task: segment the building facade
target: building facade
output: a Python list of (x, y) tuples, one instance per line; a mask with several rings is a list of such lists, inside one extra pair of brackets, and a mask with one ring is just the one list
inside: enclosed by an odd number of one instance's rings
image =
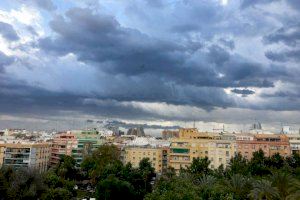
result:
[(300, 134), (287, 134), (287, 136), (289, 140), (291, 152), (293, 155), (293, 153), (297, 153), (300, 154)]
[(164, 147), (126, 147), (124, 150), (123, 160), (124, 164), (131, 163), (133, 167), (139, 167), (139, 165), (140, 161), (144, 158), (149, 158), (149, 160), (152, 166), (155, 170), (155, 172), (160, 173), (167, 169), (168, 165), (168, 153), (169, 149)]
[(66, 155), (71, 156), (75, 159), (77, 167), (78, 166), (79, 166), (86, 155), (90, 155), (92, 152), (94, 150), (104, 143), (104, 139), (102, 139), (98, 132), (94, 131), (95, 130), (90, 131), (84, 130), (86, 131), (71, 131), (60, 133), (55, 136), (53, 140), (52, 146), (51, 157), (50, 161), (52, 166), (56, 165), (59, 161), (61, 155)]
[(179, 134), (179, 138), (173, 138), (171, 141), (169, 159), (169, 166), (174, 168), (177, 174), (181, 168), (186, 168), (191, 165), (194, 158), (203, 158), (207, 157), (210, 161), (210, 168), (217, 168), (221, 165), (226, 166), (229, 162), (231, 157), (233, 157), (236, 153), (236, 149), (235, 136), (231, 135), (224, 135), (214, 133), (198, 132), (198, 130), (194, 128), (190, 129), (180, 129)]
[(268, 157), (278, 153), (282, 156), (286, 157), (291, 155), (291, 151), (288, 137), (286, 135), (280, 134), (257, 134), (252, 136), (250, 140), (237, 140), (237, 149), (239, 153), (247, 159), (251, 159), (254, 152), (258, 151), (261, 149), (264, 153), (266, 157)]
[(0, 166), (10, 166), (14, 168), (28, 168), (38, 170), (39, 172), (43, 172), (47, 170), (49, 166), (49, 161), (51, 149), (51, 144), (47, 143), (3, 143), (1, 144), (0, 145)]
[(62, 155), (66, 155), (71, 156), (72, 154), (72, 150), (77, 147), (78, 142), (76, 138), (75, 134), (74, 134), (70, 132), (64, 132), (57, 134), (53, 139), (52, 144), (51, 155), (50, 164), (53, 166), (59, 163), (60, 157)]

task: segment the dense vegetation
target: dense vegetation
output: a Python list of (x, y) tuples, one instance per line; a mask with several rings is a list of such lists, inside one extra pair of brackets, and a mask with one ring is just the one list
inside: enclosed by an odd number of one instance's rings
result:
[(26, 169), (20, 169), (2, 168), (0, 171), (0, 199), (42, 199), (46, 200), (59, 199), (73, 199), (87, 197), (95, 197), (98, 199), (128, 199), (165, 200), (213, 199), (268, 199), (279, 199), (300, 199), (300, 156), (295, 154), (288, 158), (284, 158), (277, 154), (271, 157), (265, 157), (263, 151), (254, 152), (252, 160), (248, 161), (239, 154), (231, 160), (229, 165), (226, 169), (222, 166), (214, 170), (209, 169), (210, 161), (206, 158), (200, 159), (194, 159), (192, 165), (187, 169), (182, 169), (179, 175), (175, 174), (173, 169), (169, 169), (160, 177), (155, 179), (154, 169), (146, 158), (141, 161), (138, 168), (133, 168), (131, 164), (123, 165), (119, 158), (119, 151), (115, 146), (104, 145), (85, 158), (80, 168), (76, 168), (75, 161), (72, 157), (66, 156), (62, 156), (60, 163), (46, 172), (42, 174)]

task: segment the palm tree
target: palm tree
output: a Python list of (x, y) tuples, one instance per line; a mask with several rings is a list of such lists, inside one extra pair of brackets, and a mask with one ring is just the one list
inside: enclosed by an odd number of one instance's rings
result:
[(231, 179), (227, 180), (224, 181), (224, 190), (228, 193), (232, 194), (234, 199), (246, 199), (247, 197), (247, 195), (251, 189), (250, 179), (240, 174), (235, 174), (231, 176)]
[(210, 175), (203, 175), (201, 178), (197, 179), (197, 186), (198, 184), (201, 192), (201, 197), (204, 199), (210, 199), (210, 198), (213, 194), (214, 189), (218, 189), (217, 179), (214, 176)]
[(272, 178), (271, 176), (272, 186), (277, 188), (280, 196), (280, 199), (284, 200), (289, 199), (300, 199), (300, 182), (297, 180), (291, 175), (287, 173), (280, 172), (278, 173), (273, 173), (273, 174)]
[(253, 188), (250, 193), (249, 197), (256, 200), (271, 200), (280, 199), (280, 197), (279, 192), (277, 188), (272, 186), (272, 182), (271, 182), (267, 180), (264, 179), (256, 181), (253, 184)]

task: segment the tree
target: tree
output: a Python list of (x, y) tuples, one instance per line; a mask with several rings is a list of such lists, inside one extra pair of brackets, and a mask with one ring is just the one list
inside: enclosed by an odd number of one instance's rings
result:
[(252, 175), (255, 175), (262, 176), (271, 174), (271, 172), (267, 165), (266, 164), (267, 160), (265, 156), (264, 157), (264, 153), (261, 149), (258, 151), (253, 153), (253, 156), (250, 162), (249, 163), (249, 170)]
[(269, 168), (279, 169), (283, 167), (284, 166), (284, 162), (285, 162), (283, 157), (278, 153), (276, 153), (266, 160), (266, 163)]
[(242, 156), (240, 152), (239, 153), (234, 156), (234, 157), (230, 159), (230, 162), (227, 170), (232, 174), (241, 174), (245, 175), (248, 174), (248, 163), (246, 159)]
[(210, 160), (209, 162), (208, 157), (204, 157), (206, 158), (194, 158), (191, 165), (187, 168), (187, 171), (192, 174), (196, 176), (196, 177), (200, 177), (205, 174), (205, 175), (212, 171), (209, 168)]
[[(274, 172), (270, 179), (272, 182), (272, 186), (277, 188), (279, 193), (280, 199), (294, 199), (291, 197), (295, 197), (295, 193), (296, 195), (297, 191), (300, 191), (300, 182), (292, 176), (290, 174), (283, 172), (276, 172), (275, 174)], [(299, 197), (298, 198), (299, 200)]]
[(246, 177), (240, 174), (233, 174), (229, 180), (225, 180), (223, 186), (225, 187), (223, 187), (226, 193), (228, 193), (232, 194), (233, 199), (240, 200), (247, 199), (247, 194), (250, 192), (251, 188), (251, 184), (249, 178)]
[(251, 191), (249, 196), (254, 199), (261, 200), (274, 200), (279, 199), (280, 195), (279, 196), (279, 192), (277, 188), (272, 186), (272, 182), (268, 181), (268, 180), (263, 179), (261, 180), (255, 181), (253, 184), (253, 188)]
[(56, 174), (62, 178), (67, 179), (73, 180), (77, 178), (76, 177), (77, 171), (75, 167), (76, 163), (75, 159), (69, 156), (65, 155), (61, 155), (59, 164), (55, 167), (55, 170)]
[(107, 165), (114, 165), (117, 161), (119, 164), (120, 153), (117, 147), (113, 145), (103, 145), (93, 152), (91, 156), (86, 156), (81, 165), (82, 170), (86, 172), (91, 179), (92, 179), (93, 183), (97, 182), (104, 171)]
[(71, 192), (66, 189), (62, 188), (51, 188), (49, 189), (43, 194), (41, 199), (44, 200), (68, 200), (72, 198), (73, 196)]
[(7, 199), (12, 199), (16, 200), (21, 199), (38, 199), (40, 198), (42, 194), (46, 189), (45, 185), (44, 185), (40, 175), (36, 172), (32, 170), (28, 169), (19, 169), (13, 173), (9, 174), (11, 175), (9, 182), (7, 192)]
[(200, 193), (202, 195), (200, 195), (202, 199), (214, 199), (214, 196), (218, 194), (219, 194), (218, 185), (217, 180), (218, 182), (217, 178), (211, 175), (203, 175), (201, 178), (197, 179), (196, 184), (198, 187), (199, 185)]
[(120, 180), (114, 176), (112, 175), (106, 179), (102, 180), (97, 184), (96, 191), (96, 195), (97, 199), (110, 200), (129, 199), (134, 199), (135, 197), (134, 189), (132, 185), (129, 182)]
[(139, 172), (140, 172), (144, 182), (144, 194), (151, 192), (152, 186), (151, 187), (151, 182), (155, 176), (155, 170), (151, 165), (149, 158), (144, 158), (140, 161), (139, 166)]
[(145, 198), (145, 200), (188, 200), (192, 199), (195, 200), (199, 200), (201, 199), (200, 195), (200, 191), (198, 187), (195, 185), (188, 179), (180, 177), (174, 177), (170, 179), (161, 178), (157, 183), (152, 193), (147, 194)]

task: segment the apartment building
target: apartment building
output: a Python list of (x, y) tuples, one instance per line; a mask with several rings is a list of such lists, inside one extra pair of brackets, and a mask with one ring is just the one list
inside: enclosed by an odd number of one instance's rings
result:
[(104, 139), (102, 139), (98, 133), (99, 132), (86, 130), (84, 131), (73, 131), (63, 132), (58, 134), (54, 137), (52, 146), (51, 157), (50, 161), (52, 166), (57, 164), (58, 163), (60, 159), (60, 155), (66, 155), (71, 156), (75, 159), (77, 167), (78, 165), (79, 167), (85, 155), (90, 155), (92, 152), (94, 150), (104, 143)]
[(169, 149), (165, 147), (153, 147), (147, 146), (149, 147), (126, 147), (124, 150), (123, 160), (124, 164), (131, 162), (129, 163), (131, 163), (133, 167), (138, 167), (140, 162), (143, 158), (149, 158), (149, 160), (154, 168), (156, 173), (161, 173), (168, 168), (168, 153)]
[(69, 131), (67, 132), (62, 132), (54, 136), (52, 143), (51, 155), (50, 164), (53, 166), (59, 163), (60, 157), (62, 155), (66, 155), (71, 156), (72, 154), (72, 150), (77, 147), (78, 142), (75, 135), (75, 134)]
[(281, 155), (285, 157), (290, 155), (291, 151), (288, 137), (286, 135), (282, 134), (255, 134), (257, 135), (249, 136), (249, 134), (247, 138), (245, 135), (246, 140), (240, 138), (244, 138), (242, 137), (238, 137), (237, 140), (237, 151), (243, 156), (248, 159), (251, 159), (252, 157), (253, 152), (258, 151), (262, 149), (267, 157), (274, 155), (275, 153), (279, 153)]
[(194, 158), (202, 158), (207, 157), (210, 161), (210, 167), (213, 169), (218, 167), (221, 165), (225, 166), (230, 162), (230, 158), (234, 156), (236, 152), (235, 135), (226, 134), (199, 132), (194, 128), (189, 129), (180, 129), (179, 134), (179, 138), (175, 138), (171, 139), (170, 151), (169, 156), (169, 166), (174, 168), (177, 173), (182, 168), (186, 168), (191, 165)]
[(300, 154), (300, 134), (287, 134), (287, 136), (289, 140), (291, 152), (293, 155), (293, 153), (297, 153)]
[(82, 133), (75, 133), (76, 138), (77, 142), (77, 147), (76, 145), (73, 149), (72, 147), (72, 156), (75, 160), (76, 161), (76, 165), (79, 167), (85, 156), (90, 155), (91, 155), (93, 151), (99, 147), (104, 144), (105, 140), (101, 138), (99, 134), (97, 133), (84, 132)]
[(47, 143), (35, 143), (19, 142), (11, 141), (13, 142), (1, 143), (0, 144), (0, 166), (10, 166), (14, 168), (29, 168), (37, 170), (40, 172), (43, 172), (47, 170), (49, 165), (49, 161), (51, 149), (51, 144)]

